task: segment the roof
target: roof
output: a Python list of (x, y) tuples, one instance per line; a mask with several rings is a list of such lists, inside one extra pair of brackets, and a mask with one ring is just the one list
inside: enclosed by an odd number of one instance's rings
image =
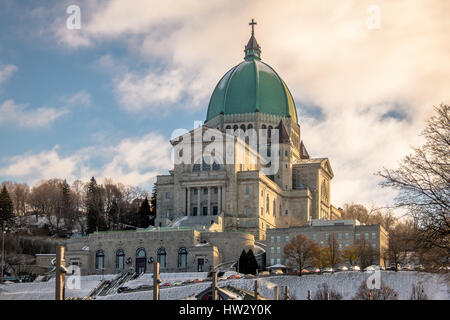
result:
[(220, 80), (214, 90), (211, 96), (208, 108), (206, 122), (222, 114), (228, 115), (233, 114), (244, 114), (257, 112), (284, 117), (289, 117), (297, 123), (297, 113), (294, 101), (290, 92), (285, 83), (271, 66), (261, 61), (260, 56), (261, 50), (252, 31), (251, 37), (245, 48), (245, 60), (228, 71)]

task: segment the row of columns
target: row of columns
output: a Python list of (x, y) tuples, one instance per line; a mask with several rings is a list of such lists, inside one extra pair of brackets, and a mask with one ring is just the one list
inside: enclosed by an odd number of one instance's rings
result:
[[(192, 189), (196, 189), (198, 190), (197, 195), (197, 215), (201, 215), (204, 214), (200, 211), (201, 207), (201, 194), (203, 187), (186, 187), (187, 195), (187, 201), (185, 211), (189, 216), (192, 215), (191, 208), (191, 191)], [(208, 201), (207, 205), (208, 209), (208, 215), (212, 215), (211, 204), (211, 192), (214, 188), (218, 188), (218, 216), (221, 212), (222, 208), (222, 186), (210, 186), (206, 187), (208, 190)]]

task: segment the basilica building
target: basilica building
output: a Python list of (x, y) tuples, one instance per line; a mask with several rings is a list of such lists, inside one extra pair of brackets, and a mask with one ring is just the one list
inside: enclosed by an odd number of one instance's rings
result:
[(244, 60), (227, 72), (220, 80), (211, 95), (204, 124), (193, 130), (184, 132), (172, 140), (174, 165), (167, 175), (159, 175), (156, 182), (157, 204), (157, 214), (154, 227), (129, 231), (95, 232), (87, 236), (72, 238), (67, 241), (67, 264), (79, 266), (82, 274), (109, 274), (131, 270), (137, 273), (146, 273), (154, 260), (160, 262), (161, 272), (175, 272), (206, 271), (235, 264), (243, 250), (253, 250), (261, 270), (265, 268), (266, 244), (266, 234), (272, 235), (277, 230), (287, 230), (308, 225), (315, 221), (340, 219), (339, 211), (330, 204), (330, 186), (333, 174), (329, 160), (325, 158), (310, 158), (303, 142), (294, 99), (285, 83), (273, 68), (261, 60), (261, 49), (256, 40), (252, 21), (252, 34), (245, 48)]
[[(221, 216), (224, 231), (238, 230), (253, 234), (257, 240), (264, 240), (267, 229), (305, 225), (312, 219), (339, 219), (339, 211), (330, 204), (330, 183), (334, 175), (328, 158), (310, 158), (302, 139), (296, 106), (287, 85), (273, 68), (261, 60), (261, 48), (256, 40), (252, 21), (252, 34), (245, 48), (244, 60), (232, 68), (220, 79), (211, 96), (203, 126), (172, 140), (175, 157), (174, 168), (167, 175), (157, 176), (157, 214), (156, 225), (161, 227), (170, 226), (174, 223), (188, 224), (195, 220), (199, 224), (208, 225)], [(268, 172), (263, 167), (263, 157), (270, 155), (271, 165), (276, 169)], [(225, 161), (214, 155), (215, 151), (229, 158), (230, 151), (232, 161)], [(251, 132), (256, 132), (256, 144), (249, 143)], [(241, 162), (235, 160), (240, 152), (245, 154)], [(273, 152), (275, 144), (278, 149)]]

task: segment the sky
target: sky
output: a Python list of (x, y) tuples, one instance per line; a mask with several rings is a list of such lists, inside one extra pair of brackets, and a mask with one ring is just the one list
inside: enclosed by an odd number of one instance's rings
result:
[(70, 0), (23, 1), (1, 0), (0, 5), (0, 181), (12, 180), (33, 185), (43, 179), (60, 178), (68, 181), (111, 178), (115, 181), (151, 190), (157, 174), (166, 174), (171, 169), (169, 140), (175, 129), (193, 129), (195, 121), (204, 121), (210, 96), (216, 84), (228, 70), (242, 61), (244, 47), (250, 36), (249, 20), (256, 19), (255, 35), (262, 49), (262, 60), (272, 66), (288, 85), (296, 103), (302, 138), (311, 157), (328, 157), (334, 173), (331, 190), (331, 202), (338, 207), (351, 202), (380, 206), (391, 205), (396, 192), (379, 187), (380, 179), (374, 174), (383, 167), (396, 168), (401, 159), (424, 141), (420, 135), (436, 104), (449, 103), (450, 75), (450, 21), (447, 16), (450, 9), (450, 1), (397, 0), (283, 1), (219, 0), (215, 1), (179, 0), (138, 0), (130, 1)]

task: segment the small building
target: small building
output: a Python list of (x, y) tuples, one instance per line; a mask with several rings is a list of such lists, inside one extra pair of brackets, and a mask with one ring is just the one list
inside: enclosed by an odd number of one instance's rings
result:
[(387, 249), (388, 241), (388, 235), (385, 229), (379, 224), (373, 225), (366, 225), (361, 223), (357, 220), (311, 220), (310, 224), (306, 226), (296, 227), (271, 229), (267, 230), (266, 249), (266, 257), (268, 265), (287, 264), (283, 250), (285, 245), (289, 243), (291, 239), (300, 234), (311, 240), (315, 241), (319, 246), (323, 247), (327, 246), (330, 238), (335, 237), (341, 251), (357, 243), (362, 241), (376, 252), (376, 260), (380, 266), (385, 264), (382, 258), (382, 252)]
[(173, 272), (206, 272), (223, 263), (238, 260), (242, 250), (254, 249), (254, 235), (243, 232), (227, 232), (213, 231), (217, 226), (212, 225), (209, 229), (204, 226), (200, 228), (183, 226), (141, 229), (134, 231), (119, 231), (95, 232), (87, 236), (71, 238), (67, 242), (66, 265), (77, 265), (80, 269), (82, 275), (91, 274), (114, 274), (130, 270), (140, 273), (152, 272), (150, 265), (154, 260), (160, 262), (160, 269), (162, 273)]

